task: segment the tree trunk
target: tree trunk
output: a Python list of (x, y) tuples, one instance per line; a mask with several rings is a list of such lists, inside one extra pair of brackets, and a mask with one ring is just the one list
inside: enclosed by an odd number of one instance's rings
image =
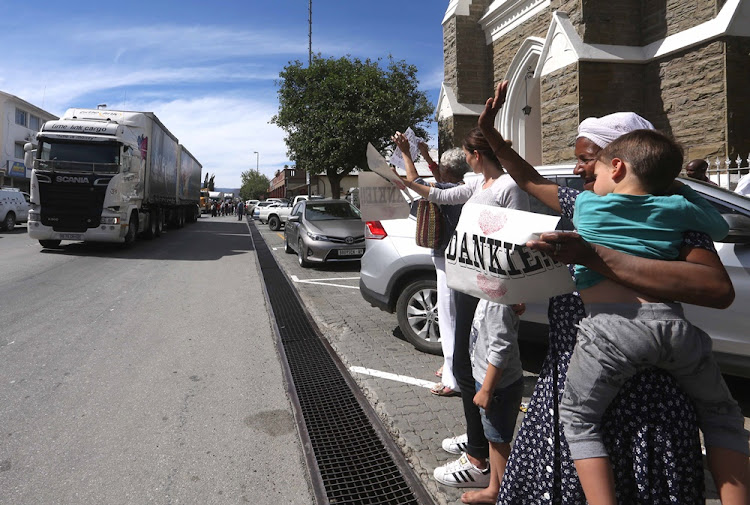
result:
[(340, 198), (341, 190), (341, 180), (345, 174), (340, 174), (336, 170), (328, 172), (328, 176), (331, 187), (332, 198), (336, 199)]

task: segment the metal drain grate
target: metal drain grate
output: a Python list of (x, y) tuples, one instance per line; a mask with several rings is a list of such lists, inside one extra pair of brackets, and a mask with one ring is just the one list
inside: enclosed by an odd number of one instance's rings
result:
[(286, 356), (290, 397), (298, 403), (298, 412), (303, 419), (301, 430), (308, 463), (311, 467), (314, 487), (322, 486), (323, 490), (315, 489), (317, 501), (335, 504), (370, 504), (374, 505), (431, 504), (432, 500), (378, 420), (377, 416), (353, 382), (341, 372), (343, 366), (325, 341), (318, 334), (294, 290), (276, 262), (253, 222), (251, 232), (266, 290), (280, 338), (282, 354)]

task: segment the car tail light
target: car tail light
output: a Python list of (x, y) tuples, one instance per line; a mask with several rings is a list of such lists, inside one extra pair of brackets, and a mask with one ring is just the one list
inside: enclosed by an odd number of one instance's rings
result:
[(380, 221), (367, 221), (365, 229), (365, 238), (368, 239), (381, 240), (388, 236)]

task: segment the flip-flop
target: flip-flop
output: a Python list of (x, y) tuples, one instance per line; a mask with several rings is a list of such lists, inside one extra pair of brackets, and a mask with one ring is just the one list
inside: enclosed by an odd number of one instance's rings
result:
[(441, 383), (438, 383), (430, 389), (431, 394), (438, 396), (449, 397), (455, 396), (459, 396), (461, 393), (457, 392)]

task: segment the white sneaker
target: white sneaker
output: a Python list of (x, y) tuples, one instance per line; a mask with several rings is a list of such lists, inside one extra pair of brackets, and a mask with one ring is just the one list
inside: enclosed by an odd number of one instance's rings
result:
[(447, 452), (453, 454), (459, 455), (465, 452), (467, 447), (468, 439), (467, 433), (456, 437), (447, 438), (442, 441), (442, 448)]
[(442, 484), (453, 487), (461, 488), (466, 487), (487, 488), (490, 482), (490, 469), (489, 464), (486, 469), (479, 469), (470, 462), (465, 452), (459, 459), (448, 463), (435, 469), (433, 475), (436, 480)]

